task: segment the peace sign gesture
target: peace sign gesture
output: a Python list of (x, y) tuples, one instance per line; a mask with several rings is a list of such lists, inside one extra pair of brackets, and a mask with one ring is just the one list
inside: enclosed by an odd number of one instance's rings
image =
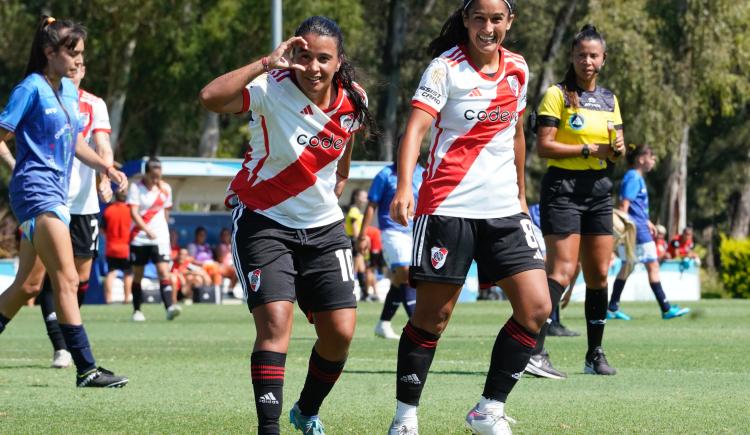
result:
[(307, 49), (307, 41), (300, 36), (295, 36), (283, 42), (268, 56), (268, 64), (270, 68), (281, 69), (289, 68), (304, 71), (306, 67), (292, 62), (292, 54), (295, 47)]

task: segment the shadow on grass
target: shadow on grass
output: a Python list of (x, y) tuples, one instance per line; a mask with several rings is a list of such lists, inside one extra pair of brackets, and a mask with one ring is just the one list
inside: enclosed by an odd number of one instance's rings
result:
[[(445, 370), (432, 370), (428, 373), (431, 374), (460, 375), (476, 376), (478, 375), (485, 376), (487, 372), (477, 371), (467, 371)], [(343, 373), (352, 374), (358, 374), (362, 375), (377, 374), (377, 375), (384, 374), (395, 375), (397, 371), (393, 370), (349, 370), (345, 369)]]

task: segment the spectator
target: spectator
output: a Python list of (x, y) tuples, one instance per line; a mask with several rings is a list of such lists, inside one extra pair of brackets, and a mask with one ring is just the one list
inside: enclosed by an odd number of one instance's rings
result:
[(130, 253), (130, 231), (132, 223), (130, 208), (126, 202), (127, 192), (119, 192), (115, 195), (116, 201), (105, 209), (103, 213), (103, 224), (105, 232), (106, 242), (105, 253), (108, 269), (104, 285), (104, 294), (106, 303), (111, 303), (113, 281), (118, 270), (123, 273), (124, 293), (124, 303), (130, 303), (133, 278), (131, 263), (129, 259)]
[(207, 236), (207, 231), (204, 227), (200, 226), (195, 229), (195, 237), (193, 242), (189, 244), (187, 249), (193, 264), (202, 267), (211, 278), (211, 282), (216, 286), (220, 285), (221, 280), (218, 265), (214, 260), (213, 251), (210, 245), (206, 242)]
[(655, 241), (657, 253), (657, 258), (660, 263), (667, 259), (672, 258), (668, 251), (669, 246), (665, 239), (666, 235), (666, 228), (662, 225), (656, 225), (656, 239)]
[(693, 250), (695, 245), (693, 238), (693, 231), (692, 227), (688, 225), (683, 229), (682, 233), (674, 236), (670, 242), (668, 251), (671, 258), (675, 259), (682, 258), (686, 258), (695, 260), (699, 263), (699, 259), (697, 255)]
[(188, 304), (192, 302), (194, 294), (194, 289), (210, 285), (211, 279), (205, 270), (200, 266), (194, 263), (194, 259), (189, 254), (188, 249), (180, 248), (171, 269), (172, 284), (179, 297), (182, 297), (183, 301)]
[(237, 275), (233, 259), (231, 239), (231, 231), (227, 228), (222, 228), (219, 237), (219, 242), (216, 247), (215, 252), (215, 258), (219, 267), (219, 272), (223, 280), (229, 280), (229, 287), (222, 292), (233, 298), (234, 297), (233, 290), (237, 282)]

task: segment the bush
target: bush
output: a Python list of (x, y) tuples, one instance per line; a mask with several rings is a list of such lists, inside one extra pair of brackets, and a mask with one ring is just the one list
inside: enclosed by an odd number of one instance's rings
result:
[(721, 270), (721, 277), (725, 289), (732, 297), (739, 298), (750, 298), (750, 238), (746, 239), (731, 239), (722, 234), (720, 248)]

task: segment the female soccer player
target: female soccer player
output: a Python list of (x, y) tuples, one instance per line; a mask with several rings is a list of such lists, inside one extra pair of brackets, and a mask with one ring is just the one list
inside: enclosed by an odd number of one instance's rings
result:
[(201, 91), (200, 98), (205, 108), (220, 113), (252, 112), (250, 121), (251, 139), (243, 167), (231, 184), (227, 203), (233, 206), (233, 250), (236, 268), (255, 322), (256, 337), (251, 358), (251, 370), (260, 434), (278, 434), (285, 365), (293, 318), (293, 303), (295, 299), (313, 324), (318, 338), (312, 350), (307, 377), (298, 401), (290, 411), (290, 421), (304, 433), (323, 434), (323, 426), (317, 415), (321, 405), (343, 370), (356, 322), (356, 301), (353, 293), (352, 246), (344, 231), (343, 214), (337, 203), (348, 176), (352, 147), (348, 144), (353, 134), (371, 123), (365, 92), (354, 82), (354, 71), (345, 54), (343, 36), (337, 24), (329, 18), (317, 16), (306, 19), (295, 32), (295, 36), (279, 45), (271, 54), (214, 80)]
[(81, 320), (77, 296), (79, 279), (73, 259), (73, 249), (69, 231), (70, 215), (66, 202), (74, 154), (85, 164), (104, 174), (120, 185), (120, 189), (127, 188), (127, 179), (93, 151), (84, 140), (79, 120), (78, 93), (71, 79), (81, 66), (86, 30), (72, 21), (43, 17), (34, 38), (24, 80), (14, 88), (7, 105), (0, 115), (0, 139), (7, 139), (12, 132), (16, 136), (17, 160), (10, 184), (10, 204), (20, 223), (23, 234), (19, 258), (19, 269), (13, 284), (0, 297), (0, 333), (4, 329), (23, 304), (38, 293), (46, 270), (52, 282), (60, 327), (67, 347), (77, 368), (76, 384), (80, 387), (123, 387), (129, 380), (97, 367)]
[[(657, 233), (656, 228), (649, 218), (649, 204), (647, 187), (643, 176), (652, 170), (656, 162), (656, 157), (648, 145), (638, 145), (628, 149), (626, 157), (630, 168), (625, 174), (620, 187), (620, 199), (619, 208), (627, 213), (636, 225), (636, 250), (638, 261), (644, 264), (647, 270), (650, 286), (660, 307), (663, 319), (670, 319), (682, 316), (690, 312), (690, 308), (683, 308), (669, 303), (661, 285), (657, 249), (653, 238)], [(620, 298), (627, 279), (635, 265), (625, 261), (626, 257), (623, 249), (619, 256), (623, 261), (621, 268), (614, 283), (607, 314), (608, 319), (630, 320), (630, 317), (619, 309)]]
[[(587, 286), (585, 308), (587, 324), (588, 348), (585, 357), (585, 373), (605, 375), (613, 375), (617, 371), (609, 365), (601, 346), (607, 310), (607, 273), (614, 244), (611, 193), (612, 183), (607, 175), (608, 160), (615, 160), (624, 150), (621, 116), (617, 99), (611, 91), (597, 85), (597, 78), (606, 58), (606, 42), (593, 25), (585, 25), (572, 41), (571, 64), (562, 82), (548, 88), (538, 110), (538, 130), (537, 143), (539, 156), (548, 159), (549, 168), (542, 181), (540, 209), (542, 228), (547, 248), (547, 272), (550, 278), (550, 293), (554, 309), (573, 277), (580, 257), (584, 278)], [(538, 349), (542, 348), (546, 327), (540, 333)]]
[(417, 407), (440, 335), (446, 328), (473, 259), (485, 270), (488, 278), (502, 287), (515, 311), (496, 337), (482, 398), (465, 418), (472, 432), (484, 434), (511, 433), (503, 403), (527, 365), (539, 331), (551, 311), (543, 260), (533, 233), (525, 202), (524, 177), (525, 143), (521, 119), (525, 108), (529, 73), (524, 57), (504, 49), (501, 44), (514, 19), (514, 2), (507, 0), (465, 0), (444, 25), (441, 34), (429, 46), (435, 58), (424, 73), (415, 96), (399, 154), (397, 191), (391, 205), (391, 216), (405, 226), (413, 210), (412, 176), (423, 135), (432, 126), (430, 157), (417, 203), (410, 277), (417, 285), (417, 301), (415, 310), (400, 339), (397, 370), (397, 410), (390, 429), (390, 434), (417, 433)]

